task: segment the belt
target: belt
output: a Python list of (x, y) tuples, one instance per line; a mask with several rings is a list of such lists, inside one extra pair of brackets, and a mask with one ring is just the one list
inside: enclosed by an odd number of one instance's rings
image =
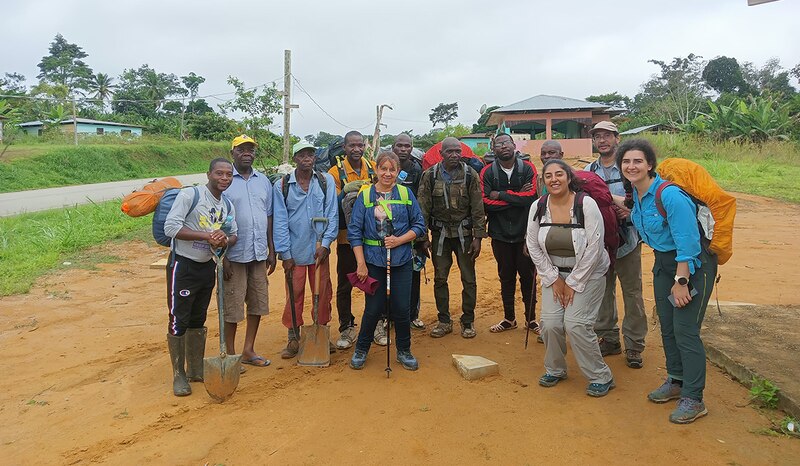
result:
[(573, 269), (572, 267), (562, 267), (560, 266), (556, 268), (558, 268), (559, 272), (570, 273), (574, 270)]

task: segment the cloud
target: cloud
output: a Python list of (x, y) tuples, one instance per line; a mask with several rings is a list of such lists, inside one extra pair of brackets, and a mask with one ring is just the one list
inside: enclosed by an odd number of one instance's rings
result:
[[(708, 60), (723, 54), (759, 64), (776, 55), (787, 69), (800, 62), (800, 51), (789, 38), (796, 36), (796, 18), (800, 17), (799, 2), (785, 0), (748, 8), (745, 0), (680, 0), (664, 3), (631, 0), (603, 3), (588, 1), (535, 2), (515, 0), (495, 4), (471, 0), (380, 2), (363, 0), (270, 2), (264, 1), (221, 2), (208, 0), (119, 0), (112, 2), (66, 0), (4, 1), (4, 27), (0, 32), (0, 40), (5, 46), (1, 71), (19, 71), (35, 82), (38, 63), (57, 32), (89, 53), (86, 61), (94, 70), (115, 75), (146, 63), (159, 71), (183, 75), (191, 71), (206, 77), (200, 95), (228, 92), (227, 75), (237, 76), (250, 86), (282, 79), (284, 48), (293, 51), (293, 73), (315, 100), (339, 122), (372, 132), (376, 105), (388, 102), (395, 109), (384, 113), (389, 132), (429, 130), (429, 110), (442, 102), (459, 102), (459, 123), (474, 124), (481, 104), (504, 105), (543, 93), (579, 98), (615, 90), (632, 96), (657, 68), (646, 60), (653, 58), (665, 60), (695, 52)], [(330, 119), (295, 85), (293, 101), (301, 106), (293, 114), (292, 133), (302, 135), (324, 131), (341, 134), (347, 129)]]

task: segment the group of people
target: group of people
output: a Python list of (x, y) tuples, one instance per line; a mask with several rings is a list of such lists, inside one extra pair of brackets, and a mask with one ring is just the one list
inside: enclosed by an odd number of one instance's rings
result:
[[(692, 201), (680, 188), (670, 186), (662, 191), (666, 220), (658, 213), (653, 194), (664, 181), (656, 174), (656, 153), (646, 140), (631, 140), (621, 144), (616, 125), (605, 120), (590, 130), (599, 158), (585, 168), (605, 181), (614, 203), (622, 245), (611, 253), (604, 248), (604, 224), (597, 202), (583, 192), (581, 178), (565, 161), (558, 141), (546, 141), (541, 148), (541, 175), (509, 134), (499, 133), (492, 141), (493, 160), (478, 171), (462, 157), (462, 143), (453, 137), (441, 141), (441, 161), (426, 169), (412, 156), (413, 142), (408, 134), (399, 134), (391, 148), (370, 160), (364, 157), (365, 138), (355, 130), (344, 136), (344, 157), (326, 173), (315, 172), (315, 147), (303, 141), (293, 146), (294, 169), (271, 184), (266, 176), (252, 168), (258, 143), (244, 134), (232, 140), (231, 161), (214, 159), (198, 202), (187, 189), (180, 192), (165, 224), (165, 232), (174, 239), (167, 272), (169, 319), (168, 343), (173, 366), (173, 392), (179, 396), (191, 393), (190, 381), (202, 380), (206, 312), (214, 284), (214, 251), (223, 248), (225, 338), (228, 353), (235, 353), (236, 328), (247, 316), (242, 363), (265, 367), (271, 363), (253, 349), (261, 316), (268, 314), (268, 277), (281, 259), (287, 285), (282, 321), (287, 330), (287, 343), (280, 356), (288, 360), (298, 355), (306, 281), (319, 297), (317, 324), (329, 325), (334, 293), (328, 264), (332, 245), (336, 240), (338, 340), (329, 343), (331, 352), (355, 347), (349, 365), (354, 369), (364, 368), (372, 344), (386, 345), (393, 326), (397, 361), (408, 371), (420, 367), (411, 350), (411, 329), (427, 329), (420, 318), (420, 271), (429, 257), (432, 263), (437, 320), (429, 335), (440, 339), (453, 331), (448, 280), (454, 256), (462, 279), (460, 336), (474, 339), (477, 294), (476, 259), (480, 256), (482, 239), (489, 236), (497, 267), (504, 318), (488, 329), (494, 334), (518, 328), (515, 304), (517, 281), (524, 306), (524, 325), (545, 344), (544, 372), (538, 384), (551, 388), (567, 377), (566, 344), (568, 338), (581, 373), (588, 379), (587, 395), (604, 397), (616, 384), (604, 357), (623, 352), (629, 368), (641, 368), (647, 325), (642, 296), (641, 240), (655, 249), (654, 290), (667, 363), (667, 380), (647, 397), (656, 404), (679, 399), (669, 420), (684, 424), (708, 413), (702, 401), (705, 377), (705, 359), (699, 329), (716, 272), (716, 258), (701, 244)], [(368, 290), (358, 331), (351, 295), (354, 286)], [(620, 339), (616, 300), (616, 279), (621, 285), (625, 312)], [(541, 319), (536, 316), (536, 274), (541, 278)], [(313, 219), (328, 219), (318, 228)]]

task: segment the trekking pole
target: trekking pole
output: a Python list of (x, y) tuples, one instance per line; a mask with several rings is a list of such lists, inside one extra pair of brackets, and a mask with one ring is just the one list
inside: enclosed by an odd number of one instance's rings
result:
[(391, 318), (390, 314), (391, 304), (390, 298), (391, 290), (390, 278), (391, 274), (391, 249), (387, 248), (387, 262), (386, 285), (386, 300), (387, 328), (386, 332), (387, 338), (387, 365), (385, 370), (387, 374), (387, 378), (389, 377), (392, 370), (390, 366), (391, 330)]
[[(386, 332), (387, 338), (387, 365), (385, 370), (387, 374), (387, 378), (389, 378), (392, 371), (390, 364), (391, 333), (391, 286), (390, 282), (391, 270), (391, 249), (386, 246), (387, 256), (386, 283), (386, 318), (387, 328)], [(390, 220), (388, 226), (387, 236), (393, 235), (393, 230)]]

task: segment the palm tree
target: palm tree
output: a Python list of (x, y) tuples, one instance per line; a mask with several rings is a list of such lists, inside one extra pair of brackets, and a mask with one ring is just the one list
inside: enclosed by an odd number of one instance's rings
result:
[(110, 100), (118, 85), (111, 83), (113, 82), (113, 78), (106, 74), (102, 73), (98, 73), (93, 75), (89, 83), (89, 91), (93, 93), (91, 98), (98, 100), (100, 106), (104, 108), (106, 100)]

